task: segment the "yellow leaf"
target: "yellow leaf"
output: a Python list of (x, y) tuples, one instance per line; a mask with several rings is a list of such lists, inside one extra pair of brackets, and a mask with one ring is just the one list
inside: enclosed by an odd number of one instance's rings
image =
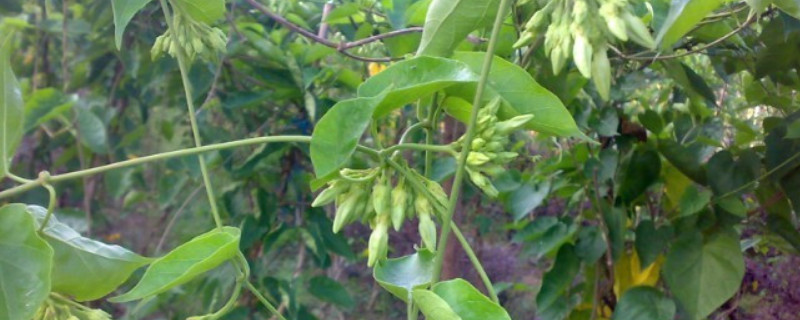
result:
[(370, 78), (371, 77), (376, 75), (386, 69), (388, 67), (385, 65), (374, 62), (370, 62), (368, 65), (368, 70)]
[(614, 265), (614, 293), (618, 299), (629, 289), (636, 286), (655, 286), (659, 279), (660, 275), (660, 268), (664, 260), (663, 256), (659, 255), (657, 259), (649, 266), (643, 270), (641, 268), (640, 260), (635, 250), (628, 252), (627, 250)]

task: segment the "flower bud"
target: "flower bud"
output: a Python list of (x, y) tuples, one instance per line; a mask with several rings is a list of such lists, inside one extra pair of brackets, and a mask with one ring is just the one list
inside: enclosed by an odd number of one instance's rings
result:
[(336, 209), (335, 217), (333, 223), (333, 232), (337, 233), (350, 221), (352, 221), (352, 217), (356, 209), (356, 206), (359, 202), (361, 195), (364, 192), (356, 188), (344, 195), (343, 200), (340, 204)]
[(370, 267), (374, 266), (377, 261), (385, 259), (388, 252), (388, 231), (389, 221), (388, 217), (380, 217), (379, 215), (375, 228), (373, 229), (368, 242), (368, 266)]
[(519, 115), (505, 121), (499, 122), (495, 125), (496, 131), (498, 135), (507, 135), (516, 130), (522, 127), (532, 119), (533, 119), (534, 115), (530, 114), (523, 115)]
[(491, 160), (486, 154), (479, 152), (470, 152), (468, 156), (467, 157), (467, 164), (471, 166), (479, 166), (484, 164)]
[(572, 54), (576, 66), (582, 75), (586, 78), (591, 78), (592, 54), (593, 50), (592, 46), (587, 38), (582, 33), (578, 33), (575, 38)]
[(486, 140), (482, 138), (476, 138), (472, 141), (471, 145), (471, 149), (474, 150), (479, 150), (486, 145)]
[(392, 200), (391, 217), (393, 226), (395, 231), (399, 231), (403, 223), (406, 218), (406, 214), (408, 203), (408, 193), (405, 189), (404, 184), (404, 180), (401, 179), (391, 193)]
[(432, 251), (436, 251), (436, 241), (437, 233), (435, 224), (428, 213), (419, 213), (419, 219), (418, 230), (424, 247), (425, 247)]
[(340, 180), (332, 182), (329, 187), (325, 189), (321, 192), (319, 194), (312, 203), (312, 207), (318, 207), (326, 205), (334, 201), (336, 197), (347, 190), (350, 184)]
[(592, 73), (594, 74), (593, 81), (597, 90), (601, 97), (603, 99), (607, 101), (610, 97), (611, 75), (611, 71), (609, 59), (608, 59), (605, 44), (603, 46), (596, 48), (592, 65)]
[(535, 37), (535, 34), (531, 31), (525, 30), (527, 31), (523, 31), (519, 39), (514, 43), (512, 47), (516, 49), (523, 47), (530, 44), (534, 41)]
[(623, 19), (627, 25), (627, 32), (630, 39), (646, 48), (650, 49), (654, 49), (656, 45), (654, 40), (648, 29), (644, 23), (639, 18), (635, 16), (627, 10), (624, 10), (622, 14)]
[(488, 178), (479, 172), (467, 169), (467, 171), (470, 177), (470, 180), (485, 193), (492, 198), (496, 197), (499, 193), (497, 190), (489, 180)]

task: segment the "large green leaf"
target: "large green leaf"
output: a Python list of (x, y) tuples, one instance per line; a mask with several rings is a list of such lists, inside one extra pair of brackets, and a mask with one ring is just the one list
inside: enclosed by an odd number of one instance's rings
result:
[(560, 248), (553, 266), (543, 277), (541, 288), (536, 297), (536, 304), (539, 311), (541, 312), (547, 309), (557, 301), (571, 285), (575, 277), (578, 273), (580, 269), (580, 262), (579, 258), (575, 252), (575, 247), (569, 243)]
[(627, 203), (631, 203), (637, 198), (645, 192), (648, 187), (657, 181), (661, 170), (661, 161), (657, 152), (651, 150), (641, 149), (634, 152), (628, 162), (626, 167), (623, 171), (624, 174), (618, 192), (621, 199)]
[(738, 159), (734, 160), (731, 152), (724, 150), (715, 154), (707, 163), (707, 171), (709, 176), (714, 178), (709, 180), (709, 184), (715, 195), (720, 196), (730, 193), (735, 192), (739, 194), (747, 190), (746, 186), (760, 176), (761, 166), (761, 158), (754, 152), (750, 151), (742, 152)]
[[(483, 103), (486, 103), (499, 96), (508, 104), (500, 108), (499, 115), (500, 119), (507, 119), (522, 114), (531, 114), (535, 117), (527, 123), (526, 128), (555, 136), (566, 136), (583, 137), (572, 116), (557, 96), (538, 84), (530, 74), (518, 66), (499, 57), (494, 57)], [(479, 52), (457, 52), (452, 58), (466, 63), (474, 73), (479, 74), (483, 64), (485, 53)], [(458, 96), (468, 101), (472, 101), (478, 83), (471, 83), (448, 90), (449, 94)]]
[(425, 248), (413, 254), (399, 258), (389, 259), (376, 265), (373, 271), (373, 277), (382, 287), (403, 301), (407, 301), (409, 293), (415, 289), (424, 287), (431, 283), (434, 265), (434, 261), (435, 255)]
[(783, 11), (797, 19), (800, 19), (800, 0), (772, 0), (770, 1)]
[(10, 44), (10, 36), (0, 38), (0, 180), (4, 177), (10, 161), (14, 154), (17, 146), (22, 138), (24, 117), (23, 104), (20, 86), (15, 76), (11, 67), (9, 58)]
[(462, 318), (450, 307), (446, 301), (431, 291), (421, 289), (413, 290), (413, 298), (420, 310), (426, 317), (426, 319), (437, 320), (462, 320)]
[(178, 6), (194, 19), (201, 22), (207, 23), (211, 23), (224, 17), (226, 11), (225, 4), (225, 0), (205, 0), (201, 1), (193, 0), (174, 0), (172, 3)]
[(671, 6), (667, 17), (661, 28), (657, 37), (656, 42), (660, 44), (661, 48), (668, 48), (670, 47), (693, 28), (705, 17), (723, 4), (730, 0), (672, 0)]
[[(142, 257), (120, 246), (110, 245), (84, 237), (74, 230), (53, 216), (44, 229), (44, 238), (55, 251), (52, 287), (53, 291), (69, 295), (79, 301), (87, 301), (99, 299), (110, 293), (127, 280), (134, 271), (150, 262), (150, 259)], [(31, 206), (27, 209), (41, 225), (47, 214), (47, 209), (36, 206)]]
[(479, 76), (463, 63), (449, 59), (423, 56), (418, 57), (394, 64), (378, 74), (373, 76), (364, 82), (358, 89), (358, 96), (363, 97), (376, 97), (385, 91), (389, 91), (386, 97), (375, 110), (374, 117), (384, 116), (394, 109), (402, 106), (450, 86), (461, 83), (476, 83)]
[(343, 286), (337, 281), (325, 276), (317, 276), (309, 280), (309, 292), (316, 297), (324, 301), (346, 308), (351, 308), (355, 306), (355, 301)]
[(671, 139), (662, 139), (658, 141), (658, 151), (674, 166), (682, 173), (696, 182), (704, 185), (707, 183), (706, 170), (702, 163), (701, 155), (694, 152), (691, 149), (684, 146)]
[(58, 90), (53, 88), (44, 88), (34, 92), (25, 104), (25, 120), (24, 131), (29, 131), (40, 125), (57, 117), (69, 111), (75, 103), (74, 99), (71, 99)]
[(310, 148), (310, 155), (314, 169), (318, 178), (323, 178), (337, 171), (346, 163), (355, 150), (361, 137), (371, 121), (374, 110), (383, 100), (385, 93), (371, 98), (359, 98), (341, 101), (332, 107), (319, 121), (313, 130)]
[(240, 236), (240, 229), (232, 227), (225, 227), (221, 230), (216, 229), (199, 236), (180, 246), (152, 263), (136, 286), (128, 292), (108, 300), (117, 303), (141, 299), (162, 293), (172, 288), (187, 282), (202, 274), (216, 267), (235, 256), (238, 252)]
[[(423, 313), (430, 320), (446, 319), (481, 320), (487, 319), (498, 320), (511, 319), (506, 310), (489, 299), (468, 282), (462, 279), (455, 279), (435, 284), (430, 291), (418, 289), (413, 291), (414, 299), (420, 306)], [(437, 301), (436, 305), (440, 307), (441, 303), (427, 292), (431, 292), (447, 304), (445, 305), (456, 314), (459, 318), (453, 318), (451, 313), (444, 311), (448, 309), (443, 307), (436, 308), (437, 314), (432, 314), (429, 308), (423, 308), (422, 304), (428, 304), (427, 300)], [(442, 315), (437, 313), (442, 311)]]
[(674, 320), (676, 309), (675, 303), (661, 292), (653, 287), (643, 286), (638, 286), (625, 291), (617, 306), (612, 316), (612, 320)]
[(118, 50), (121, 50), (122, 41), (122, 37), (127, 26), (135, 14), (139, 12), (142, 8), (152, 0), (112, 0), (111, 3), (114, 17), (115, 31), (115, 42)]
[(458, 45), (474, 30), (490, 25), (494, 20), (499, 8), (499, 0), (434, 0), (428, 9), (421, 41), (417, 54), (435, 56), (449, 56)]
[(667, 257), (663, 270), (663, 275), (671, 291), (692, 319), (702, 319), (714, 311), (737, 292), (741, 284), (744, 274), (744, 261), (739, 242), (739, 238), (734, 230), (722, 230), (708, 235), (704, 235), (698, 232), (685, 233), (673, 245)]
[(48, 297), (51, 287), (51, 272), (53, 264), (53, 250), (37, 233), (33, 217), (27, 213), (25, 205), (19, 204), (11, 204), (0, 208), (0, 319), (31, 319), (41, 303)]
[(108, 136), (105, 125), (101, 119), (94, 113), (90, 110), (83, 108), (77, 108), (77, 121), (76, 125), (79, 139), (81, 143), (96, 153), (106, 153), (108, 150)]

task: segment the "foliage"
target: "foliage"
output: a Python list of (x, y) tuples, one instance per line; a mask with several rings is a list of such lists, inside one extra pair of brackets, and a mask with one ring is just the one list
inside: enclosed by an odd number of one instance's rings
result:
[(21, 2), (0, 0), (0, 254), (0, 319), (136, 319), (140, 318), (239, 319), (417, 318), (421, 312), (427, 319), (724, 319), (732, 313), (778, 317), (788, 314), (777, 306), (798, 302), (770, 267), (793, 279), (788, 266), (800, 249), (797, 214), (800, 210), (800, 58), (800, 8), (794, 0), (727, 1), (687, 0), (440, 0), (274, 1), (264, 4), (258, 0), (60, 1)]

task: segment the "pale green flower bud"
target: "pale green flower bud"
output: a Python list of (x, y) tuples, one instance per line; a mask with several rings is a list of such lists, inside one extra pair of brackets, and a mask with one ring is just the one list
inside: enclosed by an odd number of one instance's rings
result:
[(491, 160), (486, 154), (478, 152), (470, 152), (468, 156), (467, 157), (467, 164), (471, 166), (479, 166), (484, 164), (490, 161)]
[(371, 267), (375, 265), (375, 263), (386, 258), (388, 251), (388, 235), (389, 219), (385, 215), (384, 217), (378, 216), (378, 220), (374, 229), (373, 229), (368, 242), (368, 266)]
[(432, 220), (430, 214), (426, 213), (419, 213), (419, 221), (418, 230), (424, 247), (425, 247), (432, 251), (436, 251), (436, 243), (437, 233), (435, 224)]
[(479, 150), (485, 146), (486, 144), (486, 140), (482, 138), (476, 138), (472, 141), (471, 145), (471, 149), (474, 150)]
[(601, 47), (596, 48), (592, 66), (594, 76), (593, 81), (598, 92), (602, 99), (607, 100), (610, 98), (611, 77), (611, 69), (605, 45)]
[(359, 203), (363, 191), (357, 188), (355, 188), (349, 192), (345, 195), (343, 200), (336, 209), (336, 211), (333, 223), (333, 233), (338, 233), (348, 222), (353, 220), (352, 216), (354, 215), (357, 208), (356, 207)]
[(625, 22), (627, 26), (627, 32), (630, 39), (646, 48), (650, 49), (654, 49), (656, 45), (654, 40), (648, 29), (644, 23), (639, 18), (635, 16), (627, 10), (623, 10), (622, 17)]
[(405, 180), (401, 179), (391, 193), (392, 200), (391, 217), (393, 226), (395, 231), (399, 231), (403, 223), (406, 218), (406, 214), (408, 203), (408, 193), (405, 189), (404, 185), (404, 181)]
[(573, 49), (573, 59), (576, 66), (582, 75), (586, 78), (591, 78), (592, 55), (593, 51), (592, 45), (590, 44), (588, 39), (581, 33), (578, 33), (575, 38)]
[(533, 119), (534, 115), (530, 114), (526, 114), (524, 115), (520, 115), (504, 121), (498, 122), (495, 126), (497, 134), (505, 136), (518, 129), (523, 127), (526, 124), (532, 119)]

